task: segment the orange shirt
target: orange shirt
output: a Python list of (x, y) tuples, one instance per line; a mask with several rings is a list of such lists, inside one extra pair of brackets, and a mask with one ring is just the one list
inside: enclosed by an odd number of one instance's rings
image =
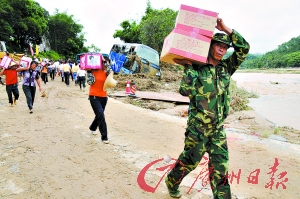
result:
[(92, 74), (94, 75), (95, 79), (95, 83), (90, 86), (89, 96), (106, 97), (107, 97), (107, 92), (103, 90), (103, 86), (107, 76), (106, 77), (106, 72), (102, 70), (98, 69), (94, 70), (92, 70)]
[(42, 73), (48, 73), (48, 70), (46, 66), (43, 66)]
[(17, 73), (17, 71), (15, 70), (7, 69), (9, 70), (5, 70), (3, 73), (5, 76), (6, 74), (6, 85), (10, 85), (19, 83), (18, 82)]

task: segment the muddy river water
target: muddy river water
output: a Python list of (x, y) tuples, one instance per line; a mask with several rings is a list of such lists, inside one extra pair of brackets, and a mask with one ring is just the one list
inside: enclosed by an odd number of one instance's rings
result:
[(249, 104), (255, 111), (263, 117), (270, 121), (277, 126), (288, 126), (300, 130), (300, 74), (278, 74), (256, 73), (235, 73), (231, 78), (236, 81), (238, 86), (244, 88), (248, 91), (253, 92), (259, 94), (259, 98), (251, 98)]

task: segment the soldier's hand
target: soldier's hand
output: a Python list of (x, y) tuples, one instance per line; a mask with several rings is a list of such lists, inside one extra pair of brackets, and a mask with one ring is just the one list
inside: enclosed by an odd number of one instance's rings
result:
[(223, 20), (223, 19), (218, 17), (217, 20), (217, 25), (214, 27), (221, 31), (223, 31), (227, 34), (230, 35), (232, 33), (232, 29), (225, 25), (224, 21)]
[(188, 65), (192, 65), (192, 62), (190, 60), (180, 59), (174, 58), (173, 61), (178, 64), (183, 66)]

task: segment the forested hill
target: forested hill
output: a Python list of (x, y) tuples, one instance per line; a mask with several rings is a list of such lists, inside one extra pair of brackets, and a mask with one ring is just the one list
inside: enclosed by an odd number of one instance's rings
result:
[(256, 68), (281, 68), (296, 67), (300, 67), (300, 34), (297, 38), (293, 38), (289, 41), (282, 44), (278, 46), (278, 48), (272, 51), (266, 53), (262, 55), (253, 54), (249, 54), (246, 59), (243, 63), (240, 68), (245, 68), (249, 69)]

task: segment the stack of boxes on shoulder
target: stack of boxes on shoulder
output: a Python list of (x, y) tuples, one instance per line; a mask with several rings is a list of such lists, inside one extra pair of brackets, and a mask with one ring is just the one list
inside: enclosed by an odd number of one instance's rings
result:
[(206, 10), (185, 5), (181, 5), (180, 9), (177, 16), (175, 27), (167, 37), (165, 38), (162, 51), (160, 60), (168, 63), (175, 64), (173, 60), (174, 58), (181, 59), (187, 59), (191, 60), (193, 64), (201, 64), (206, 63), (207, 58), (211, 40), (214, 33), (218, 15), (218, 13)]
[(0, 63), (0, 68), (2, 68), (2, 67), (6, 69), (8, 68), (12, 60), (13, 59), (8, 56), (4, 55)]
[(80, 56), (80, 66), (79, 66), (81, 70), (82, 70), (89, 69), (87, 70), (94, 69), (102, 69), (102, 55), (99, 53), (87, 53)]
[(19, 67), (22, 68), (26, 68), (30, 67), (30, 63), (32, 62), (32, 58), (23, 56), (20, 61), (19, 63)]

